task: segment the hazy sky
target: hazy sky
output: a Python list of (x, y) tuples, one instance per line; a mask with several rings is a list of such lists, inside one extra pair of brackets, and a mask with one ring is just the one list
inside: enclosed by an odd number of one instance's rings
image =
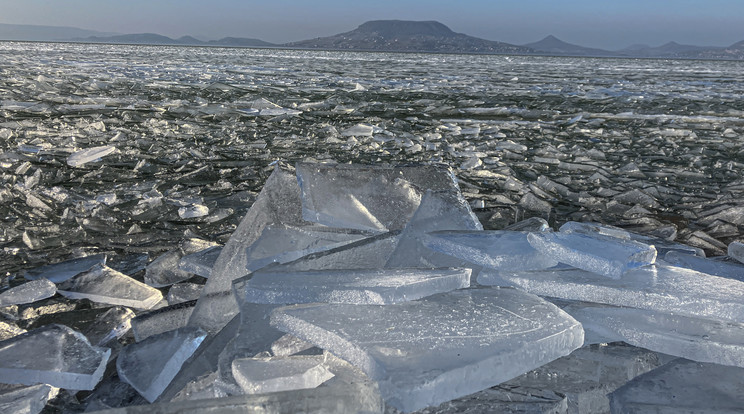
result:
[(438, 20), (455, 31), (487, 39), (519, 44), (529, 43), (551, 34), (569, 42), (595, 47), (618, 49), (632, 44), (643, 43), (655, 46), (672, 40), (688, 44), (726, 46), (744, 39), (744, 1), (738, 0), (499, 0), (389, 0), (361, 2), (348, 0), (270, 0), (254, 1), (216, 0), (0, 0), (0, 23), (70, 26), (101, 31), (127, 33), (153, 32), (173, 37), (192, 35), (206, 40), (228, 36), (251, 37), (278, 43), (331, 35), (351, 30), (367, 20), (386, 19), (421, 20)]

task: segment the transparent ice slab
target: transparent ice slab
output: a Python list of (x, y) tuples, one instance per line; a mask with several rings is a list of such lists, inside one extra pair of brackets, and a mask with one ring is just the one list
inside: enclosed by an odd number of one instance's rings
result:
[(131, 322), (135, 315), (132, 310), (124, 307), (117, 306), (109, 309), (105, 312), (98, 316), (88, 328), (83, 330), (84, 335), (89, 339), (91, 343), (97, 346), (105, 346), (115, 340), (119, 339), (129, 332), (131, 328)]
[(106, 254), (95, 255), (74, 259), (29, 270), (25, 272), (24, 277), (29, 280), (33, 280), (41, 278), (45, 278), (55, 283), (59, 283), (88, 270), (98, 264), (106, 264)]
[(120, 378), (131, 385), (146, 399), (150, 402), (155, 401), (177, 374), (183, 364), (194, 352), (206, 336), (205, 332), (197, 328), (189, 327), (184, 327), (150, 337), (140, 342), (125, 347), (120, 353), (117, 359), (117, 371)]
[(470, 286), (471, 269), (348, 269), (298, 272), (281, 272), (259, 271), (244, 279), (237, 280), (234, 284), (235, 293), (245, 301), (254, 303), (291, 304), (321, 302), (359, 304), (388, 304), (419, 299), (428, 296)]
[(92, 390), (102, 378), (111, 350), (92, 346), (84, 335), (64, 325), (52, 324), (28, 332), (7, 340), (0, 342), (0, 382), (29, 385), (39, 383), (49, 384), (55, 387), (76, 390)]
[(513, 289), (482, 288), (461, 290), (432, 296), (416, 301), (393, 305), (347, 305), (329, 304), (299, 305), (281, 308), (272, 313), (271, 323), (280, 329), (329, 351), (347, 360), (380, 383), (381, 394), (389, 404), (404, 411), (411, 411), (440, 403), (488, 388), (571, 352), (583, 343), (583, 331), (580, 324), (553, 305), (535, 296)]
[(156, 289), (103, 265), (95, 265), (93, 268), (66, 281), (58, 284), (58, 291), (61, 295), (73, 299), (88, 299), (95, 302), (132, 307), (139, 309), (149, 309), (162, 300), (162, 293)]
[(302, 215), (304, 219), (333, 227), (349, 228), (376, 231), (401, 230), (416, 211), (426, 190), (458, 193), (459, 189), (452, 171), (442, 166), (396, 167), (369, 166), (340, 164), (319, 164), (299, 163), (297, 167), (297, 176), (302, 192)]
[(116, 147), (109, 145), (105, 146), (101, 146), (89, 148), (77, 151), (69, 156), (67, 159), (67, 165), (74, 167), (78, 167), (90, 162), (95, 161), (116, 151)]
[(183, 256), (180, 260), (178, 265), (180, 270), (208, 278), (211, 274), (214, 264), (221, 253), (223, 246), (213, 246), (203, 250)]
[(53, 296), (56, 292), (57, 288), (55, 284), (49, 280), (44, 278), (29, 281), (0, 293), (0, 307), (13, 305), (30, 303)]
[[(744, 322), (744, 283), (737, 280), (713, 276), (687, 269), (671, 266), (657, 264), (632, 270), (625, 274), (622, 279), (612, 279), (590, 272), (577, 269), (567, 268), (528, 272), (501, 272), (499, 277), (520, 288), (537, 295), (565, 299), (629, 307), (717, 320)], [(485, 285), (493, 283), (486, 277), (479, 277), (478, 282)]]
[(313, 344), (302, 340), (290, 334), (285, 334), (271, 344), (271, 353), (275, 356), (289, 356), (304, 351), (313, 347)]
[(587, 234), (574, 232), (570, 233), (559, 233), (532, 233), (527, 236), (530, 245), (542, 254), (560, 262), (585, 270), (613, 278), (620, 278), (626, 272), (632, 269), (654, 263), (657, 253), (654, 247), (638, 242), (600, 235), (591, 236)]
[(47, 384), (39, 384), (30, 386), (10, 386), (4, 387), (0, 386), (0, 412), (10, 414), (37, 414), (43, 410), (48, 400), (55, 397), (59, 393), (59, 388), (53, 387)]
[(436, 231), (428, 234), (424, 241), (425, 245), (431, 249), (499, 271), (530, 270), (536, 270), (549, 268), (558, 264), (557, 260), (542, 253), (533, 248), (528, 241), (529, 232), (505, 231)]
[(198, 299), (204, 287), (204, 285), (192, 283), (179, 283), (171, 286), (169, 290), (168, 289), (167, 300), (169, 305), (173, 305)]
[(598, 338), (599, 341), (623, 341), (629, 344), (666, 354), (702, 362), (709, 362), (724, 365), (744, 367), (744, 324), (689, 317), (675, 314), (630, 308), (585, 304), (572, 304), (563, 309), (581, 322), (587, 332), (586, 340), (591, 341), (590, 337)]
[(744, 396), (741, 392), (744, 387), (744, 368), (734, 367), (678, 359), (636, 378), (609, 395), (612, 413), (734, 413), (741, 412), (744, 405)]
[(729, 244), (727, 250), (727, 254), (739, 262), (744, 264), (744, 243), (738, 241), (734, 241)]
[(255, 394), (315, 388), (335, 375), (324, 365), (324, 358), (321, 354), (311, 356), (297, 356), (266, 358), (242, 358), (233, 360), (232, 369), (233, 375), (244, 392), (248, 394)]
[(670, 251), (664, 256), (664, 260), (668, 263), (675, 266), (691, 269), (700, 272), (712, 275), (744, 281), (744, 264), (733, 262), (730, 263), (678, 252), (674, 251)]
[(630, 380), (661, 365), (656, 353), (646, 350), (625, 345), (610, 344), (583, 347), (576, 350), (569, 355), (558, 359), (504, 383), (500, 386), (517, 386), (540, 390), (551, 390), (567, 397), (567, 412), (572, 414), (609, 412), (609, 400), (607, 395)]
[(390, 268), (421, 267), (429, 268), (446, 267), (466, 267), (469, 263), (432, 250), (426, 247), (423, 241), (427, 232), (442, 230), (483, 230), (482, 225), (472, 211), (470, 206), (460, 193), (426, 191), (418, 208), (411, 219), (406, 225), (401, 234), (399, 243), (384, 266)]
[(181, 269), (179, 265), (184, 253), (180, 248), (176, 248), (165, 253), (154, 259), (151, 263), (147, 265), (144, 280), (148, 286), (156, 287), (163, 287), (172, 285), (183, 281), (193, 277), (193, 274)]

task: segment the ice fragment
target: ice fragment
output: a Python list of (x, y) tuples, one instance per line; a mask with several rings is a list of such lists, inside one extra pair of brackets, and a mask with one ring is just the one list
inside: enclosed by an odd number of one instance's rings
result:
[(150, 309), (164, 298), (160, 291), (112, 269), (99, 264), (87, 271), (59, 284), (58, 291), (63, 296), (74, 299), (80, 299), (85, 298), (95, 302), (132, 307), (139, 309)]
[(63, 325), (52, 324), (17, 336), (13, 338), (0, 342), (0, 378), (2, 382), (29, 385), (39, 383), (49, 384), (55, 387), (76, 390), (92, 390), (102, 378), (111, 350), (92, 346), (84, 335)]
[(59, 388), (53, 387), (47, 384), (39, 384), (30, 386), (15, 386), (4, 388), (0, 388), (0, 412), (11, 414), (37, 414), (43, 410), (48, 400), (55, 397), (59, 393)]
[(244, 392), (251, 394), (267, 393), (303, 389), (316, 387), (334, 376), (324, 364), (324, 356), (302, 356), (270, 358), (245, 358), (233, 360), (232, 365), (233, 375)]
[(110, 146), (99, 146), (80, 150), (70, 155), (67, 159), (67, 165), (74, 167), (78, 167), (90, 162), (95, 161), (116, 151), (116, 147), (108, 145)]
[(9, 305), (30, 303), (53, 296), (56, 292), (57, 288), (55, 284), (47, 279), (43, 278), (33, 280), (0, 293), (0, 307)]
[(25, 272), (24, 277), (29, 280), (33, 280), (41, 278), (45, 278), (55, 283), (60, 283), (80, 273), (87, 271), (97, 264), (106, 264), (106, 254), (95, 255), (74, 259), (29, 270)]
[(495, 385), (571, 352), (583, 343), (583, 331), (580, 324), (554, 306), (535, 296), (516, 290), (483, 288), (461, 290), (394, 305), (344, 305), (332, 304), (300, 305), (281, 308), (272, 313), (271, 322), (279, 328), (329, 351), (351, 362), (380, 383), (380, 391), (389, 404), (404, 411), (411, 411), (463, 396)]

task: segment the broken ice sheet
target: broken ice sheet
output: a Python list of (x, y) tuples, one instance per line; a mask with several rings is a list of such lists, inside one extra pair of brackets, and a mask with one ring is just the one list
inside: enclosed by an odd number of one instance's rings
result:
[(31, 280), (35, 280), (41, 278), (45, 278), (55, 283), (60, 283), (76, 275), (86, 271), (98, 264), (106, 264), (106, 254), (95, 255), (74, 259), (54, 264), (47, 265), (24, 272), (24, 278)]
[(205, 332), (200, 329), (191, 327), (183, 327), (150, 337), (142, 341), (123, 348), (117, 359), (117, 371), (120, 378), (131, 385), (149, 402), (153, 402), (163, 392), (179, 371), (184, 363), (193, 353), (206, 336)]
[(558, 264), (557, 260), (541, 253), (532, 247), (528, 241), (528, 237), (530, 233), (513, 231), (440, 231), (428, 233), (424, 241), (425, 245), (431, 249), (493, 269), (506, 271), (523, 270), (536, 270), (549, 268)]
[(738, 413), (744, 406), (744, 397), (741, 391), (744, 387), (744, 368), (734, 367), (678, 359), (634, 379), (609, 395), (612, 413)]
[(183, 302), (139, 314), (131, 322), (132, 329), (136, 341), (139, 342), (151, 336), (186, 326), (196, 304), (196, 299), (191, 301)]
[(553, 259), (566, 264), (612, 278), (620, 278), (628, 270), (655, 263), (657, 252), (653, 246), (633, 241), (599, 235), (592, 236), (580, 233), (559, 233), (530, 233), (527, 238), (531, 246), (541, 253)]
[(553, 305), (535, 296), (513, 289), (481, 288), (460, 290), (428, 297), (417, 301), (391, 305), (349, 305), (329, 304), (299, 305), (280, 308), (272, 313), (271, 323), (280, 329), (329, 351), (347, 360), (379, 382), (382, 395), (389, 404), (404, 411), (411, 411), (453, 399), (493, 386), (569, 353), (583, 344), (583, 331), (580, 324)]
[(630, 380), (661, 365), (656, 353), (647, 350), (620, 344), (598, 345), (579, 348), (567, 356), (558, 359), (504, 383), (500, 386), (516, 386), (538, 390), (550, 390), (566, 396), (568, 413), (609, 413), (609, 400), (607, 395)]
[(193, 253), (185, 255), (180, 259), (178, 266), (180, 270), (201, 276), (207, 278), (211, 275), (211, 272), (215, 262), (219, 256), (222, 250), (222, 246), (213, 246), (206, 249)]
[(639, 309), (576, 303), (563, 308), (581, 323), (587, 332), (586, 337), (587, 341), (594, 339), (603, 342), (608, 341), (623, 341), (629, 344), (666, 354), (703, 362), (710, 362), (725, 365), (744, 367), (744, 324), (739, 323), (696, 318), (674, 314)]
[(402, 229), (417, 209), (425, 190), (459, 193), (459, 189), (452, 171), (442, 166), (394, 167), (330, 164), (319, 164), (299, 163), (297, 167), (297, 176), (302, 192), (302, 215), (304, 219), (333, 227), (349, 228), (375, 231), (398, 230)]
[(297, 356), (266, 358), (241, 358), (233, 360), (232, 365), (233, 375), (243, 391), (249, 394), (257, 394), (311, 388), (316, 387), (334, 376), (324, 364), (324, 356), (320, 355)]
[(744, 281), (744, 264), (733, 262), (728, 263), (688, 254), (681, 253), (674, 251), (670, 251), (664, 256), (664, 260), (671, 265), (690, 269), (707, 274)]
[(168, 291), (167, 300), (169, 305), (173, 305), (198, 299), (204, 286), (199, 284), (191, 283), (181, 283), (172, 285)]
[(289, 356), (304, 351), (313, 347), (313, 345), (294, 336), (287, 333), (275, 341), (271, 345), (271, 353), (275, 356)]
[(145, 283), (154, 287), (162, 287), (171, 285), (193, 277), (193, 274), (188, 271), (181, 268), (181, 262), (186, 255), (197, 254), (206, 250), (216, 247), (216, 243), (198, 239), (188, 239), (181, 243), (179, 247), (172, 249), (158, 257), (146, 267)]
[(59, 393), (59, 388), (53, 387), (47, 384), (39, 384), (30, 386), (0, 386), (0, 412), (10, 414), (37, 414), (43, 410), (48, 400), (55, 397)]
[(102, 378), (111, 350), (92, 346), (84, 335), (64, 325), (52, 324), (28, 332), (7, 340), (0, 342), (0, 382), (29, 385), (39, 383), (44, 383), (56, 387), (77, 390), (92, 390)]
[(56, 292), (57, 288), (55, 284), (47, 279), (43, 278), (29, 281), (0, 293), (0, 307), (18, 304), (30, 303), (53, 296)]
[(77, 276), (58, 285), (58, 291), (61, 295), (73, 299), (88, 299), (95, 302), (132, 307), (138, 309), (149, 309), (162, 300), (162, 293), (158, 290), (101, 264), (95, 266), (88, 271)]
[[(527, 291), (541, 296), (638, 308), (710, 319), (744, 322), (744, 283), (737, 280), (713, 276), (687, 269), (657, 264), (632, 270), (626, 273), (622, 279), (613, 279), (579, 269), (559, 268), (536, 271), (512, 272), (500, 272), (499, 277), (516, 286)], [(490, 281), (488, 277), (478, 277), (478, 283), (487, 285), (501, 281)]]
[(116, 151), (116, 147), (109, 145), (105, 146), (101, 146), (89, 148), (77, 151), (70, 155), (67, 159), (67, 165), (74, 167), (78, 167), (90, 162), (95, 161)]
[(727, 250), (727, 254), (739, 262), (744, 264), (744, 243), (738, 241), (734, 241), (729, 244)]
[(234, 284), (235, 294), (243, 300), (254, 303), (281, 304), (291, 304), (320, 302), (362, 304), (387, 304), (419, 299), (428, 296), (470, 286), (471, 269), (349, 269), (295, 272), (282, 272), (258, 271), (246, 278), (237, 280)]

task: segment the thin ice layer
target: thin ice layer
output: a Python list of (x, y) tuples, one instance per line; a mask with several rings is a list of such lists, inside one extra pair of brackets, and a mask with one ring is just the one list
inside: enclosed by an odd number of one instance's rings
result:
[(744, 264), (733, 262), (729, 263), (710, 259), (693, 255), (681, 253), (674, 251), (670, 251), (664, 256), (664, 260), (668, 263), (675, 266), (686, 268), (711, 275), (735, 279), (740, 281), (744, 281)]
[(579, 348), (567, 356), (558, 359), (500, 385), (503, 386), (517, 386), (540, 390), (552, 390), (567, 397), (567, 412), (572, 414), (591, 413), (609, 413), (609, 400), (607, 395), (630, 380), (661, 365), (656, 353), (646, 350), (625, 345), (609, 344), (611, 345), (591, 346)]
[(4, 387), (0, 386), (0, 412), (8, 414), (37, 414), (43, 410), (48, 400), (55, 397), (59, 393), (59, 388), (53, 387), (47, 384), (39, 384), (30, 386), (14, 386)]
[(530, 233), (513, 231), (436, 231), (428, 234), (424, 241), (425, 245), (431, 249), (496, 270), (508, 271), (545, 269), (557, 265), (557, 260), (541, 253), (532, 247), (527, 239)]
[(454, 194), (460, 192), (454, 176), (447, 167), (430, 165), (410, 167), (371, 166), (340, 164), (319, 164), (299, 163), (297, 167), (297, 176), (302, 192), (302, 215), (304, 219), (333, 227), (349, 228), (376, 231), (398, 230), (403, 229), (418, 207), (425, 190), (452, 192)]
[[(537, 295), (557, 298), (638, 308), (710, 319), (744, 322), (744, 283), (737, 280), (713, 276), (687, 269), (657, 264), (632, 270), (624, 275), (622, 279), (612, 279), (590, 272), (572, 268), (556, 269), (548, 269), (543, 271), (502, 273), (498, 276), (520, 288)], [(486, 277), (479, 277), (478, 282), (485, 285), (494, 283)]]
[(183, 364), (194, 352), (207, 335), (201, 329), (190, 327), (184, 327), (147, 338), (141, 342), (127, 346), (120, 353), (117, 359), (117, 371), (120, 378), (131, 385), (149, 402), (153, 402), (165, 389), (177, 374)]
[(116, 151), (116, 147), (109, 145), (104, 146), (100, 146), (79, 150), (72, 154), (67, 159), (67, 165), (74, 167), (78, 167), (90, 162), (95, 161)]
[(557, 261), (585, 270), (613, 278), (619, 278), (629, 270), (654, 263), (656, 258), (656, 251), (654, 247), (636, 241), (604, 236), (599, 234), (593, 236), (581, 233), (530, 233), (527, 238), (530, 244), (541, 253)]
[(102, 378), (111, 350), (92, 346), (84, 335), (64, 325), (52, 324), (28, 332), (7, 340), (0, 342), (0, 378), (6, 383), (29, 385), (39, 383), (44, 383), (60, 388), (79, 390), (92, 390)]
[(419, 299), (428, 296), (470, 286), (471, 269), (348, 269), (344, 270), (333, 270), (294, 272), (255, 272), (250, 277), (236, 281), (234, 287), (236, 294), (247, 302), (274, 304), (294, 304), (319, 302), (361, 304), (387, 304)]
[(136, 341), (139, 342), (151, 336), (159, 334), (186, 326), (196, 304), (196, 300), (193, 300), (185, 302), (179, 303), (150, 311), (151, 312), (141, 313), (131, 320), (131, 326)]
[(447, 267), (467, 267), (465, 262), (427, 248), (422, 241), (428, 232), (443, 230), (483, 230), (482, 225), (472, 211), (469, 204), (460, 193), (442, 192), (433, 192), (429, 190), (425, 193), (417, 210), (400, 235), (400, 240), (384, 267), (389, 268), (422, 267), (428, 268)]
[(33, 280), (41, 278), (45, 278), (55, 283), (59, 283), (69, 279), (74, 276), (89, 270), (96, 265), (106, 263), (106, 254), (99, 254), (90, 256), (68, 260), (63, 262), (47, 265), (24, 272), (24, 279)]
[(110, 268), (103, 265), (96, 265), (88, 271), (58, 285), (58, 292), (64, 296), (73, 299), (88, 299), (95, 302), (132, 307), (139, 309), (149, 309), (162, 300), (162, 293), (158, 290)]
[(553, 305), (535, 296), (513, 289), (482, 288), (461, 290), (394, 305), (351, 305), (323, 304), (290, 306), (276, 310), (272, 315), (272, 324), (280, 329), (340, 356), (358, 367), (372, 378), (379, 381), (381, 393), (389, 404), (404, 411), (411, 411), (453, 399), (493, 386), (573, 351), (583, 343), (583, 331), (580, 324)]
[(734, 367), (678, 359), (636, 378), (614, 392), (610, 396), (611, 408), (614, 413), (740, 413), (744, 404), (744, 395), (741, 391), (744, 387), (744, 368)]
[(238, 384), (245, 393), (255, 394), (314, 388), (328, 380), (334, 376), (324, 364), (324, 358), (322, 355), (302, 356), (270, 358), (240, 358), (232, 361), (232, 372)]
[(210, 277), (214, 265), (222, 250), (223, 246), (211, 246), (209, 248), (183, 256), (180, 260), (178, 265), (180, 270), (201, 276), (206, 278)]
[(0, 293), (0, 307), (13, 305), (30, 303), (53, 296), (57, 290), (56, 284), (44, 278), (32, 280), (12, 288)]
[(585, 304), (573, 304), (563, 309), (581, 322), (587, 332), (587, 337), (604, 338), (600, 340), (624, 341), (629, 344), (662, 353), (702, 362), (709, 362), (724, 365), (744, 367), (744, 324), (689, 317), (673, 314), (638, 309)]

